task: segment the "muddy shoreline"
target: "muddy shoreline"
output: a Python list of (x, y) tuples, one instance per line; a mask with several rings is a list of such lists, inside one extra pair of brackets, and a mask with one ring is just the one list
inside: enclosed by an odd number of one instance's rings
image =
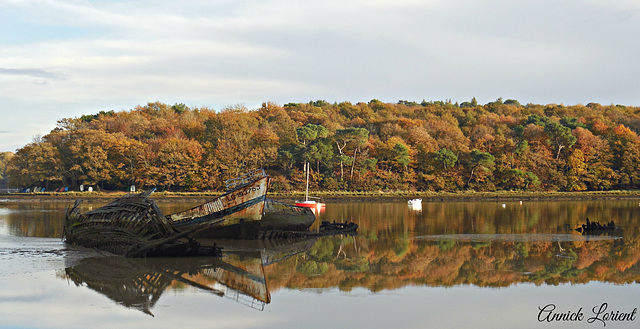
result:
[[(608, 191), (606, 192), (541, 192), (529, 193), (507, 192), (472, 192), (450, 193), (402, 193), (398, 194), (376, 193), (357, 194), (353, 193), (327, 193), (320, 196), (324, 202), (398, 202), (405, 201), (415, 198), (422, 198), (423, 203), (436, 202), (458, 202), (487, 201), (491, 202), (528, 201), (570, 201), (593, 200), (617, 200), (640, 199), (640, 191)], [(41, 193), (19, 194), (0, 194), (0, 200), (14, 202), (73, 202), (78, 199), (90, 202), (109, 202), (116, 198), (123, 196), (126, 193), (106, 193), (102, 192), (85, 193), (72, 192), (68, 193)], [(218, 196), (222, 193), (169, 193), (159, 192), (150, 197), (157, 202), (203, 202)], [(305, 197), (300, 193), (272, 193), (267, 197), (283, 202), (292, 203)]]

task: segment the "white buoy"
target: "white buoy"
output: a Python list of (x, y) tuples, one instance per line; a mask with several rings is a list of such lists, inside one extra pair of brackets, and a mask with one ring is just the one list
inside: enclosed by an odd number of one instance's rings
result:
[(506, 208), (506, 204), (502, 204), (502, 208)]
[(521, 201), (519, 201), (519, 204), (522, 205), (524, 203)]

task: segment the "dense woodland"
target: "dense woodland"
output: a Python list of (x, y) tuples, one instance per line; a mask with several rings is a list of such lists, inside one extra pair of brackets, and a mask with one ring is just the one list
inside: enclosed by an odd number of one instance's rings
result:
[(497, 100), (481, 106), (475, 99), (465, 103), (401, 101), (395, 104), (373, 100), (367, 103), (329, 103), (322, 101), (281, 105), (266, 103), (254, 110), (236, 106), (217, 111), (205, 108), (189, 108), (183, 104), (150, 103), (126, 112), (102, 111), (98, 114), (60, 120), (55, 129), (12, 153), (4, 153), (0, 158), (0, 177), (14, 187), (42, 186), (49, 190), (65, 186), (75, 190), (81, 185), (107, 190), (123, 190), (131, 186), (177, 191), (223, 190), (225, 180), (256, 168), (265, 168), (272, 177), (272, 190), (277, 191), (302, 190), (304, 185), (304, 163), (311, 163), (311, 188), (324, 191), (484, 191), (517, 190), (570, 191), (636, 189), (640, 188), (640, 108), (617, 105), (604, 106), (593, 103), (573, 106), (522, 104), (515, 100)]

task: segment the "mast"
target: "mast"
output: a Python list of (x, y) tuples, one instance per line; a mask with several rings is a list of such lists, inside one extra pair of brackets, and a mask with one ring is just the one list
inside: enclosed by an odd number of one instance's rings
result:
[(306, 188), (305, 197), (305, 201), (308, 201), (308, 197), (309, 179), (309, 162), (307, 162), (306, 164), (305, 162), (306, 180)]

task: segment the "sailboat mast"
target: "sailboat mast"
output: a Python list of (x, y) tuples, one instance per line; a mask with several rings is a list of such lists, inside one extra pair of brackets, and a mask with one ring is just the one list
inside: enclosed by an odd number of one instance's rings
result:
[(308, 161), (305, 165), (306, 177), (306, 188), (305, 197), (305, 201), (308, 201), (308, 197), (309, 179), (309, 163)]

